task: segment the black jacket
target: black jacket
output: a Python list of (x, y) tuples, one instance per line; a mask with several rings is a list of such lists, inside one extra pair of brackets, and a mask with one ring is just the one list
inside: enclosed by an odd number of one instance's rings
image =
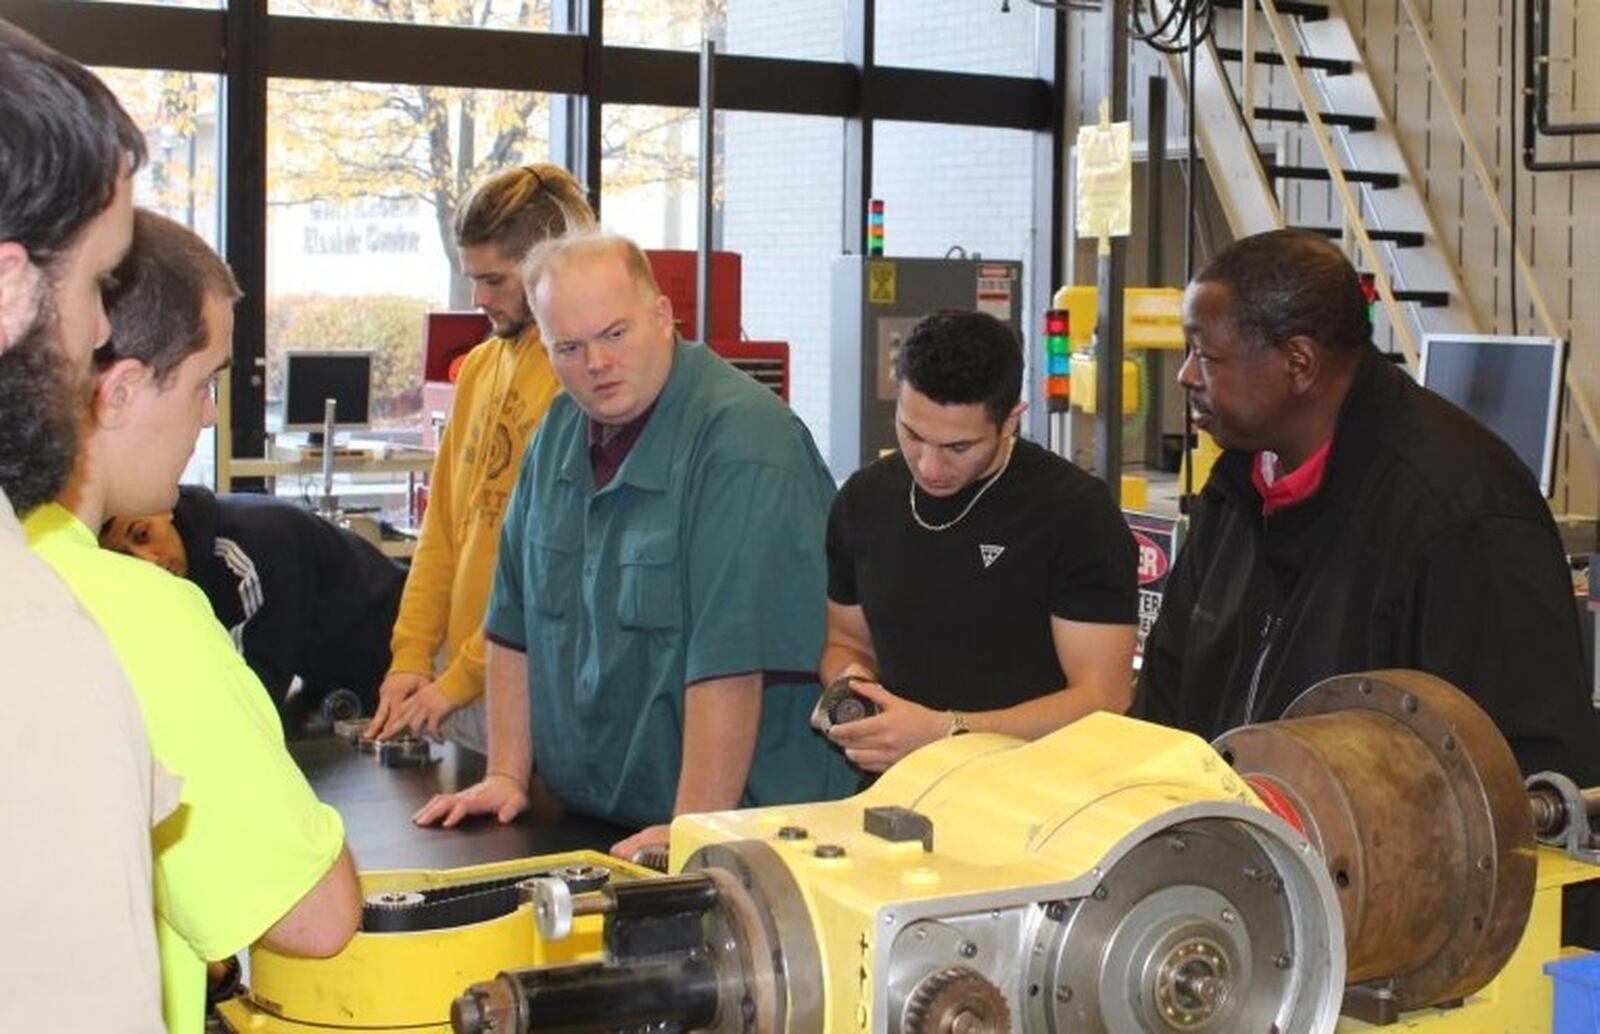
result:
[(404, 582), (404, 571), (363, 538), (291, 503), (268, 496), (244, 494), (215, 495), (201, 486), (182, 486), (173, 519), (187, 551), (188, 575), (206, 594), (219, 621), (232, 632), (246, 660), (280, 706), (293, 679), (299, 675), (313, 698), (339, 687), (357, 692), (370, 709), (390, 660), (389, 640)]
[(1557, 529), (1531, 474), (1499, 438), (1368, 350), (1341, 412), (1322, 486), (1313, 498), (1262, 518), (1247, 453), (1224, 453), (1199, 497), (1191, 526), (1149, 640), (1132, 714), (1211, 738), (1241, 723), (1276, 718), (1301, 691), (1332, 674), (1389, 667), (1421, 668), (1445, 678), (1472, 696), (1502, 729), (1524, 772), (1557, 769), (1586, 786), (1600, 784), (1600, 732), (1586, 692), (1577, 612)]

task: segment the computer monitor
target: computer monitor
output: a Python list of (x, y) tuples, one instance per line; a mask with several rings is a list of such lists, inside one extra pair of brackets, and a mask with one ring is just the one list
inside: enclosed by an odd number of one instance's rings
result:
[(1533, 472), (1544, 494), (1549, 497), (1553, 490), (1558, 420), (1567, 342), (1559, 338), (1453, 334), (1427, 334), (1422, 345), (1420, 378), (1423, 385), (1460, 407), (1500, 436)]
[(370, 424), (371, 372), (373, 355), (372, 351), (343, 350), (339, 351), (288, 351), (284, 358), (283, 430), (321, 432), (324, 427), (324, 405), (327, 398), (335, 399), (335, 427), (341, 429), (366, 429)]

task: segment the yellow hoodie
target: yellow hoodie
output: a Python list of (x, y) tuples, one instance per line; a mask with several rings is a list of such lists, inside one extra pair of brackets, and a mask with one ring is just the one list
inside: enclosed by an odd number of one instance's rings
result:
[(440, 644), (445, 647), (444, 670), (436, 679), (442, 692), (457, 706), (469, 702), (484, 693), (484, 648), (481, 627), (492, 582), (501, 523), (530, 438), (560, 387), (532, 321), (516, 341), (493, 336), (474, 348), (462, 365), (449, 418), (441, 435), (430, 482), (429, 500), (392, 637), (392, 671), (433, 675)]

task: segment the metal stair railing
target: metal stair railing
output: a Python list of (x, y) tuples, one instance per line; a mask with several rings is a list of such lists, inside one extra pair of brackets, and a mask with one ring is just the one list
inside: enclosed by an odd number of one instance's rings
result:
[(1298, 58), (1298, 49), (1275, 0), (1247, 0), (1246, 19), (1250, 3), (1258, 3), (1306, 117), (1306, 125), (1328, 170), (1330, 180), (1344, 210), (1344, 223), (1354, 237), (1359, 250), (1367, 259), (1379, 297), (1395, 338), (1411, 370), (1418, 367), (1418, 350), (1411, 322), (1402, 311), (1387, 269), (1389, 256), (1382, 252), (1368, 233), (1360, 202), (1346, 176), (1332, 138), (1319, 110), (1318, 101)]
[[(1325, 115), (1351, 101), (1373, 113), (1375, 133), (1357, 136), (1342, 128), (1329, 132), (1348, 168), (1366, 167), (1374, 157), (1386, 167), (1397, 168), (1403, 185), (1395, 197), (1383, 199), (1363, 184), (1356, 193), (1363, 204), (1364, 223), (1371, 239), (1382, 247), (1398, 301), (1410, 304), (1417, 331), (1428, 329), (1419, 309), (1454, 304), (1467, 330), (1480, 331), (1485, 324), (1462, 280), (1459, 266), (1443, 245), (1444, 237), (1433, 210), (1419, 184), (1423, 183), (1401, 140), (1394, 119), (1369, 72), (1364, 69), (1361, 74), (1341, 83), (1336, 94), (1334, 84), (1325, 76), (1309, 81), (1317, 93), (1326, 126), (1336, 124)], [(1302, 52), (1332, 50), (1365, 57), (1361, 49), (1337, 0), (1326, 0), (1331, 17), (1310, 23), (1300, 20), (1291, 23)], [(1414, 230), (1418, 216), (1426, 229), (1421, 252), (1405, 259), (1397, 253), (1400, 248), (1413, 246), (1389, 227), (1388, 219), (1401, 214), (1392, 210), (1402, 197), (1410, 210), (1400, 221)], [(1433, 286), (1448, 285), (1449, 291), (1414, 289), (1427, 287), (1428, 276), (1414, 286), (1411, 281), (1420, 269), (1432, 271)], [(1361, 97), (1340, 98), (1339, 94), (1364, 93)]]
[[(1428, 25), (1421, 17), (1414, 0), (1400, 0), (1401, 7), (1416, 36), (1435, 88), (1446, 107), (1480, 189), (1488, 201), (1500, 234), (1511, 243), (1516, 271), (1522, 278), (1536, 315), (1548, 337), (1564, 337), (1551, 312), (1533, 270), (1516, 238), (1512, 235), (1510, 223), (1486, 164), (1467, 123), (1464, 112), (1445, 74), (1432, 41)], [(1575, 363), (1568, 362), (1565, 376), (1567, 389), (1590, 441), (1600, 445), (1600, 427), (1597, 423), (1595, 410), (1578, 379)]]
[(1171, 82), (1175, 84), (1185, 105), (1192, 105), (1196, 115), (1196, 141), (1232, 234), (1239, 237), (1285, 227), (1284, 217), (1258, 151), (1252, 124), (1241, 112), (1227, 72), (1213, 39), (1203, 40), (1195, 62), (1195, 81), (1191, 95), (1183, 55), (1166, 53)]

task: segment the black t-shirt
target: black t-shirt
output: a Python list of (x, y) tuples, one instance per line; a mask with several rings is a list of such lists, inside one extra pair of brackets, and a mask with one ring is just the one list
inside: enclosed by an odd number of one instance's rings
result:
[[(1018, 440), (1007, 468), (958, 524), (938, 532), (919, 527), (910, 510), (911, 475), (900, 453), (885, 457), (853, 474), (835, 499), (828, 526), (829, 597), (835, 604), (863, 606), (877, 661), (880, 681), (892, 692), (932, 708), (977, 711), (1008, 707), (1061, 689), (1066, 683), (1051, 638), (1050, 616), (1090, 623), (1134, 624), (1137, 610), (1136, 545), (1103, 484), (1063, 459), (1031, 442)], [(982, 479), (951, 497), (939, 499), (917, 490), (917, 514), (935, 526), (957, 517), (986, 482)]]

